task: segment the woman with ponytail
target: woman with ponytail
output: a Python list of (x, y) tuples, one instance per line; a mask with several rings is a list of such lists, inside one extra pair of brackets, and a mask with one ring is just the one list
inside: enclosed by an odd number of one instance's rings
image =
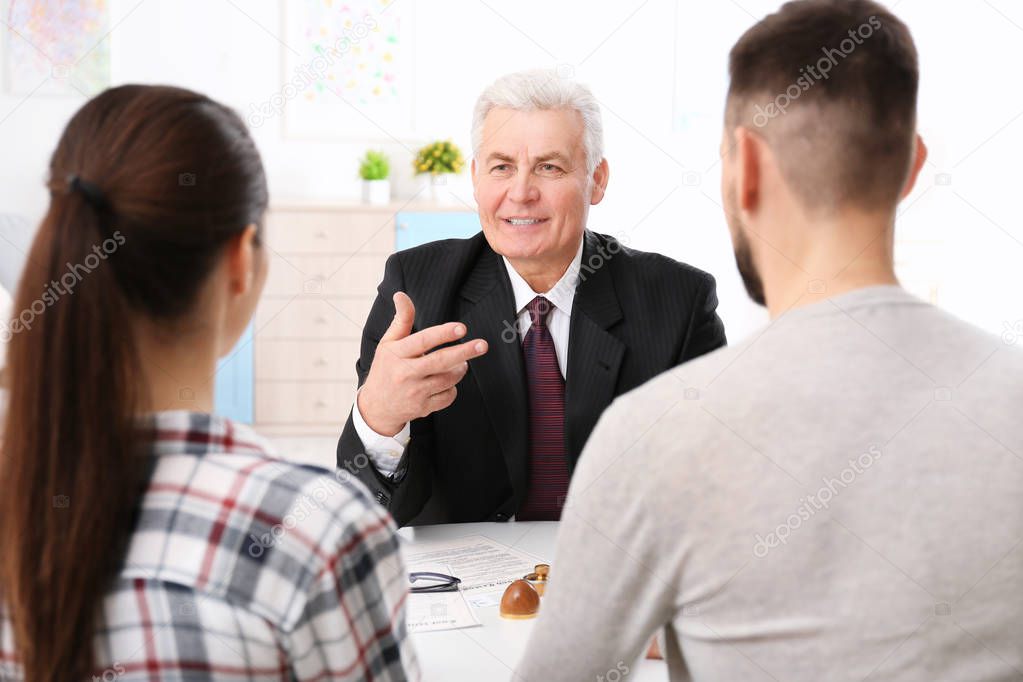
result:
[(171, 87), (125, 86), (104, 91), (75, 114), (58, 143), (49, 167), (50, 205), (28, 256), (6, 329), (8, 407), (0, 435), (0, 679), (64, 682), (75, 680), (398, 680), (419, 676), (403, 623), (407, 581), (391, 519), (349, 475), (286, 463), (247, 427), (210, 414), (216, 361), (236, 343), (251, 317), (268, 269), (261, 228), (268, 194), (259, 154), (237, 114), (200, 94)]

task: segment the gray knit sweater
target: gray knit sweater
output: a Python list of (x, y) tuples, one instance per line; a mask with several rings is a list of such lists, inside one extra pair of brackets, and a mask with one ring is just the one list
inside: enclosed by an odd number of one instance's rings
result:
[(790, 311), (745, 342), (682, 365), (617, 400), (601, 418), (574, 474), (551, 571), (551, 582), (518, 675), (528, 681), (624, 680), (653, 633), (664, 631), (671, 680), (1017, 680), (1023, 678), (1023, 351), (1023, 338), (990, 336), (892, 286), (866, 288)]

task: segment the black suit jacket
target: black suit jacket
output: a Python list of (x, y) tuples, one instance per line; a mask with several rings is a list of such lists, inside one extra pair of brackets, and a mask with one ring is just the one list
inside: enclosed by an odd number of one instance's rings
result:
[[(451, 406), (411, 423), (411, 437), (393, 481), (376, 470), (369, 461), (349, 415), (337, 448), (338, 465), (354, 473), (401, 525), (506, 520), (517, 512), (528, 483), (528, 422), (526, 377), (512, 289), (503, 261), (481, 233), (469, 239), (442, 240), (393, 254), (387, 261), (383, 280), (363, 331), (361, 354), (356, 366), (360, 386), (366, 379), (377, 345), (393, 318), (393, 292), (406, 291), (416, 306), (414, 331), (453, 320), (465, 323), (467, 337), (488, 340), (489, 352), (469, 362), (469, 370), (457, 387), (457, 397)], [(565, 401), (566, 461), (571, 472), (600, 414), (615, 398), (668, 369), (726, 344), (723, 324), (716, 313), (715, 280), (710, 274), (664, 256), (627, 249), (611, 237), (586, 231), (580, 276), (571, 315)]]

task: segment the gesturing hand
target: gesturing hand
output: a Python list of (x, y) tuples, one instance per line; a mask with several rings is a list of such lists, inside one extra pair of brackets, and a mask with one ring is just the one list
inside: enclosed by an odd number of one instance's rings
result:
[(381, 435), (394, 436), (408, 422), (449, 406), (457, 395), (456, 385), (468, 370), (468, 360), (484, 355), (488, 349), (486, 341), (478, 339), (432, 351), (437, 346), (458, 340), (467, 333), (463, 323), (447, 323), (430, 327), (412, 334), (415, 311), (412, 301), (404, 292), (396, 292), (393, 297), (396, 312), (391, 324), (379, 342), (367, 378), (358, 395), (358, 407), (367, 425)]

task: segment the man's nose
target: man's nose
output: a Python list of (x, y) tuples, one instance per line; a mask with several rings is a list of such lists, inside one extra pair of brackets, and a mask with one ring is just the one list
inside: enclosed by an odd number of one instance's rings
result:
[(528, 171), (520, 171), (515, 176), (508, 194), (509, 198), (513, 201), (520, 203), (527, 203), (539, 199), (539, 190), (534, 181), (535, 179), (532, 173)]

